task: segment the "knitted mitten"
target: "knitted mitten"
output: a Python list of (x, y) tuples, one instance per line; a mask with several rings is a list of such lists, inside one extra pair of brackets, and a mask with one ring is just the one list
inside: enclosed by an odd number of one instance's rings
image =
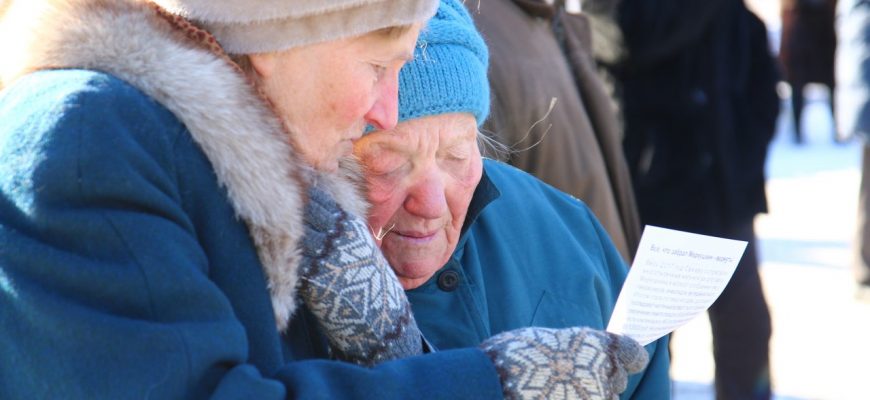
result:
[(609, 400), (616, 399), (626, 388), (628, 375), (639, 372), (646, 366), (649, 357), (645, 349), (631, 338), (587, 328), (552, 329), (531, 327), (505, 332), (484, 341), (480, 346), (492, 359), (501, 378), (505, 399), (598, 399)]
[(305, 210), (305, 236), (302, 243), (303, 257), (301, 272), (300, 295), (318, 321), (319, 325), (326, 335), (336, 358), (364, 365), (371, 365), (384, 361), (422, 353), (422, 335), (415, 322), (407, 298), (394, 273), (376, 245), (363, 220), (342, 210), (330, 195), (313, 186), (309, 191), (309, 200)]

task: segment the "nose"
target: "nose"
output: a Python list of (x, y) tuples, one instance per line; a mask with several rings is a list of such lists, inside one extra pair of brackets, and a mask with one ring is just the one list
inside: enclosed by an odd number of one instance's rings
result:
[(398, 119), (398, 70), (393, 73), (387, 74), (375, 84), (376, 99), (373, 105), (365, 116), (365, 122), (378, 130), (391, 130), (397, 125)]
[(444, 216), (448, 209), (445, 190), (445, 186), (441, 177), (435, 170), (430, 173), (427, 173), (417, 184), (412, 187), (404, 203), (404, 208), (411, 214), (422, 218), (431, 219), (436, 219)]

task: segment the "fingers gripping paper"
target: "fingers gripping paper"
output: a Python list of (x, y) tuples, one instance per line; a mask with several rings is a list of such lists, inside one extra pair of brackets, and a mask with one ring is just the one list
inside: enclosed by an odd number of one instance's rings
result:
[(747, 246), (747, 242), (689, 233), (652, 226), (647, 226), (644, 231), (633, 263), (615, 306), (607, 331), (628, 336), (645, 345), (650, 343), (688, 322), (711, 306), (725, 288)]

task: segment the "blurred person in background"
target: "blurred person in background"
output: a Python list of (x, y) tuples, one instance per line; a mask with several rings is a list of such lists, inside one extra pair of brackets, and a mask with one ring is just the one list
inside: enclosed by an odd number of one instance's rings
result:
[[(748, 10), (742, 0), (692, 1), (623, 0), (611, 15), (621, 28), (621, 35), (595, 36), (609, 42), (602, 44), (614, 57), (598, 57), (600, 61), (616, 79), (615, 93), (621, 104), (625, 121), (624, 150), (631, 174), (642, 223), (702, 234), (747, 241), (749, 245), (727, 287), (709, 310), (715, 365), (715, 387), (717, 399), (770, 399), (769, 347), (771, 320), (759, 277), (753, 221), (756, 214), (766, 211), (764, 167), (768, 145), (773, 135), (779, 107), (776, 85), (779, 79), (776, 63), (769, 50), (766, 29), (762, 21)], [(603, 17), (608, 16), (607, 7), (601, 7)]]
[[(791, 99), (794, 130), (794, 141), (799, 144), (804, 142), (801, 124), (801, 118), (804, 105), (804, 89), (807, 83), (819, 83), (825, 85), (829, 92), (829, 103), (832, 117), (836, 121), (835, 98), (834, 60), (837, 42), (834, 26), (834, 17), (837, 0), (781, 0), (781, 11), (782, 27), (779, 56), (784, 78), (791, 88)], [(834, 141), (839, 142), (835, 121)]]
[(492, 61), (489, 76), (492, 93), (492, 112), (482, 129), (510, 148), (508, 162), (586, 203), (606, 229), (623, 258), (630, 263), (640, 238), (640, 223), (630, 178), (621, 145), (622, 134), (613, 103), (596, 72), (596, 65), (592, 55), (590, 23), (586, 16), (570, 9), (579, 7), (579, 1), (524, 0), (497, 0), (485, 2), (466, 2), (491, 52)]
[(870, 2), (858, 0), (840, 0), (838, 4), (837, 19), (838, 48), (836, 61), (837, 79), (836, 97), (838, 102), (837, 119), (842, 133), (847, 137), (856, 137), (864, 141), (857, 221), (857, 232), (853, 246), (854, 250), (853, 269), (858, 289), (857, 296), (870, 302), (870, 146), (867, 141), (870, 137)]

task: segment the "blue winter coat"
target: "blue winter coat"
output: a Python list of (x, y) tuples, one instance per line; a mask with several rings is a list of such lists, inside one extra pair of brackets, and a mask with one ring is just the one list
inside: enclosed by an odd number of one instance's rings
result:
[[(584, 325), (597, 329), (605, 329), (627, 272), (622, 258), (597, 220), (583, 203), (515, 168), (495, 161), (485, 160), (483, 177), (474, 194), (457, 248), (448, 263), (425, 284), (407, 292), (419, 325), (429, 341), (442, 350), (475, 345), (497, 333), (522, 327), (535, 326), (558, 328)], [(631, 376), (627, 391), (620, 397), (647, 400), (669, 398), (669, 357), (667, 341), (665, 337), (647, 346), (651, 362), (644, 372)]]
[(104, 73), (76, 70), (39, 72), (22, 78), (0, 96), (0, 320), (0, 399), (64, 398), (288, 398), (500, 398), (499, 380), (488, 358), (479, 350), (467, 349), (383, 364), (373, 370), (327, 360), (297, 362), (292, 350), (309, 346), (279, 336), (262, 266), (246, 225), (238, 219), (208, 160), (175, 115), (124, 82)]

